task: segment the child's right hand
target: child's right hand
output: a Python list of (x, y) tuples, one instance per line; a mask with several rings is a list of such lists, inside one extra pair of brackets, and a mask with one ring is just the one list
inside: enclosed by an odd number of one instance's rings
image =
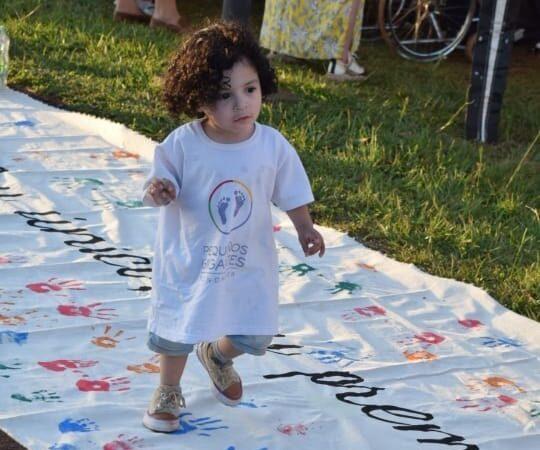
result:
[(172, 182), (164, 178), (160, 179), (159, 178), (155, 178), (151, 180), (151, 181), (147, 189), (147, 195), (149, 195), (153, 201), (157, 206), (163, 206), (168, 204), (176, 198), (176, 193), (175, 188)]

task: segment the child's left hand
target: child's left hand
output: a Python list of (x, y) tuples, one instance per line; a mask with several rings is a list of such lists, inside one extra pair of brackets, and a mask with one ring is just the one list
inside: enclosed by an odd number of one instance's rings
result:
[(319, 257), (323, 256), (325, 252), (325, 245), (324, 240), (321, 234), (312, 226), (304, 229), (298, 230), (298, 238), (304, 252), (305, 256), (310, 256), (319, 253)]

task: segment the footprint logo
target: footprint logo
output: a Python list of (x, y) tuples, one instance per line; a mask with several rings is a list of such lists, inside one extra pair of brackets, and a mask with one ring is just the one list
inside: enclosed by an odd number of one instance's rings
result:
[(246, 196), (245, 195), (242, 191), (237, 190), (234, 192), (235, 200), (236, 204), (235, 209), (233, 216), (234, 217), (236, 217), (240, 209), (244, 204), (246, 200)]
[(227, 221), (227, 217), (226, 213), (229, 206), (230, 198), (228, 197), (222, 197), (218, 202), (218, 207), (217, 207), (220, 218), (223, 225), (226, 225)]
[(210, 195), (209, 200), (209, 213), (212, 221), (219, 231), (225, 234), (229, 234), (233, 231), (243, 226), (249, 219), (251, 215), (253, 205), (251, 192), (245, 184), (237, 180), (226, 180), (216, 186)]

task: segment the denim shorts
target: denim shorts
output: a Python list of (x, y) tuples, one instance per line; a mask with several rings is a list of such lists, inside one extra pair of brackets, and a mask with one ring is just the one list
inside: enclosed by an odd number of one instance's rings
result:
[[(259, 356), (264, 355), (274, 336), (262, 335), (228, 335), (227, 338), (229, 338), (236, 349), (245, 353)], [(180, 356), (187, 355), (193, 351), (194, 344), (187, 344), (170, 341), (162, 338), (151, 332), (150, 331), (147, 344), (149, 349), (157, 353), (169, 356)]]

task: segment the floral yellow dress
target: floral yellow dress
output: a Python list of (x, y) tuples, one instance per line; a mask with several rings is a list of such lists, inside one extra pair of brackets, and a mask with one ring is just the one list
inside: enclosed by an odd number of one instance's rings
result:
[[(305, 59), (336, 59), (342, 56), (346, 32), (353, 0), (266, 0), (263, 22), (260, 37), (261, 46), (275, 52)], [(360, 5), (355, 24), (351, 52), (355, 52), (359, 46), (363, 11), (363, 4)]]

